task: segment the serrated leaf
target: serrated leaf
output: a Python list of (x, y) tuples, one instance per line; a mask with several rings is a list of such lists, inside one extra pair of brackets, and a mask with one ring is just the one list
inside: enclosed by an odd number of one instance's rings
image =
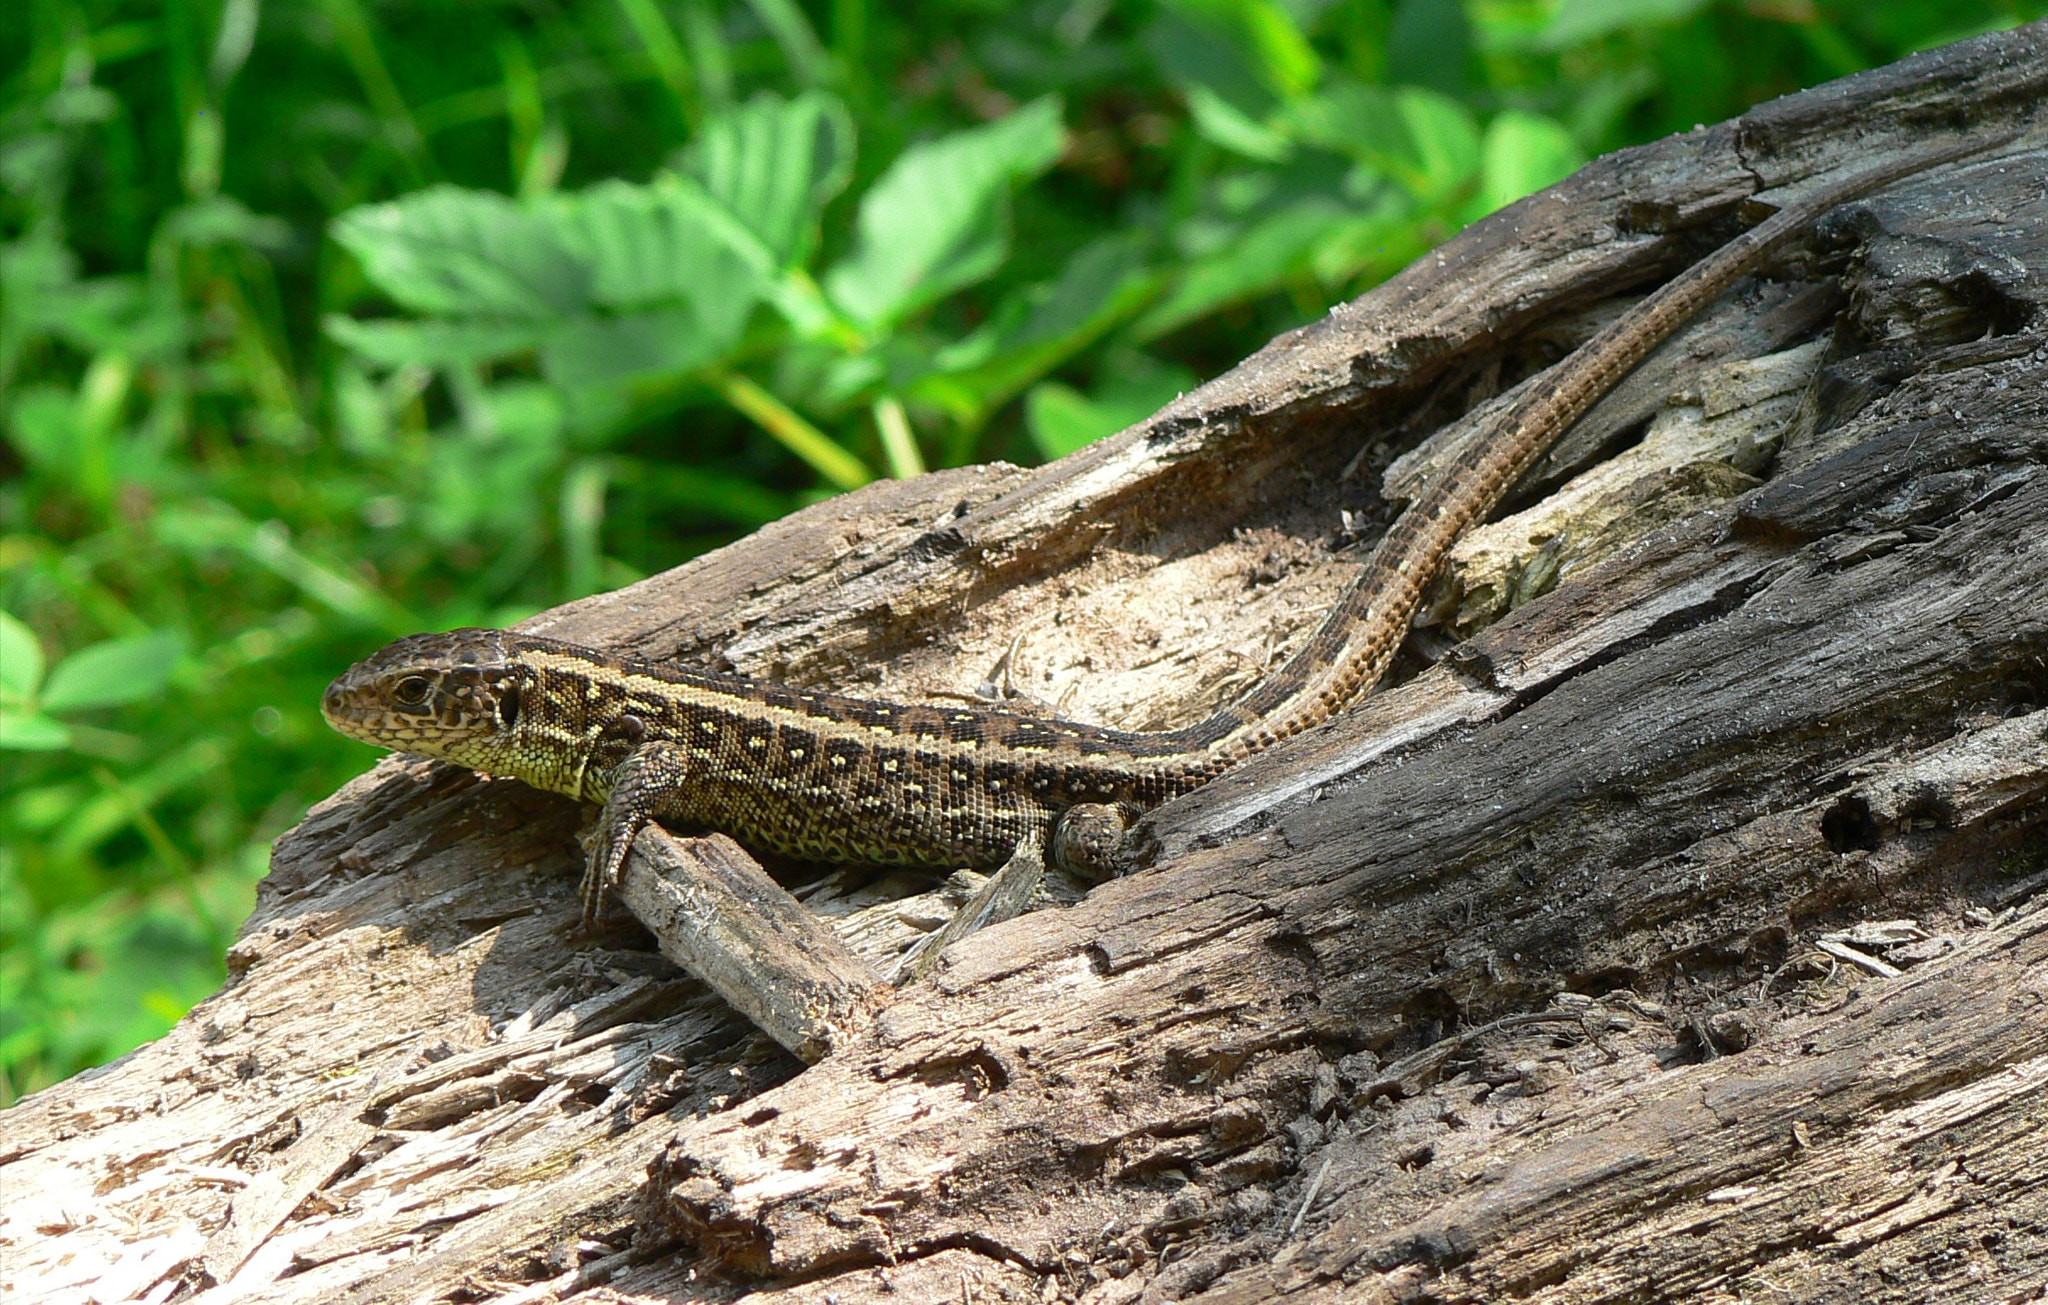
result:
[(392, 202), (355, 208), (337, 217), (330, 228), (335, 239), (354, 254), (370, 281), (404, 308), (428, 315), (542, 321), (584, 309), (590, 304), (590, 269), (563, 248), (552, 226), (500, 194), (439, 185)]
[(709, 318), (698, 304), (677, 304), (615, 316), (584, 315), (567, 321), (550, 333), (540, 352), (542, 371), (550, 381), (567, 389), (610, 385), (640, 377), (671, 375), (696, 369), (720, 357), (738, 334), (731, 319)]
[[(563, 379), (563, 359), (583, 352), (590, 341), (613, 335), (627, 352), (608, 365), (601, 354), (588, 355), (592, 367), (571, 369), (584, 380), (599, 381), (640, 374), (686, 370), (723, 355), (740, 338), (772, 272), (734, 250), (705, 211), (699, 194), (677, 184), (638, 186), (613, 181), (574, 196), (552, 197), (546, 214), (562, 240), (590, 269), (593, 303), (604, 312), (569, 315), (555, 325), (541, 353), (552, 378)], [(659, 341), (653, 331), (679, 331), (680, 338)]]
[(17, 702), (32, 699), (42, 681), (46, 661), (39, 640), (27, 625), (8, 613), (0, 610), (0, 695)]
[(1065, 138), (1057, 98), (1045, 97), (996, 122), (914, 146), (897, 158), (862, 199), (856, 223), (857, 239), (853, 252), (825, 275), (826, 293), (850, 318), (871, 328), (882, 328), (952, 292), (986, 277), (1000, 266), (1008, 251), (1007, 197), (1010, 186), (1044, 172), (1057, 159)]
[(807, 260), (815, 239), (817, 218), (824, 205), (844, 188), (851, 174), (855, 130), (846, 109), (836, 97), (814, 90), (788, 101), (766, 94), (707, 120), (681, 158), (680, 173), (698, 183), (704, 195), (759, 241), (777, 267), (798, 267)]
[(168, 631), (145, 636), (105, 642), (84, 648), (60, 661), (51, 671), (39, 699), (43, 708), (51, 712), (64, 712), (122, 705), (146, 699), (160, 692), (168, 680), (183, 647), (179, 638)]
[(68, 728), (59, 722), (39, 713), (0, 709), (0, 750), (45, 751), (58, 750), (69, 746), (71, 738)]
[[(393, 322), (329, 319), (329, 334), (366, 359), (386, 365), (462, 366), (536, 349), (551, 380), (573, 387), (691, 369), (721, 356), (737, 342), (765, 288), (765, 269), (750, 264), (707, 219), (701, 188), (609, 182), (575, 195), (549, 195), (520, 207), (499, 196), (444, 187), (372, 210), (356, 210), (337, 223), (336, 232), (391, 295), (430, 320)], [(419, 265), (431, 257), (445, 264), (431, 275)], [(423, 281), (401, 290), (387, 277)]]
[(588, 282), (588, 303), (559, 314), (565, 319), (587, 309), (629, 310), (696, 296), (718, 298), (737, 286), (745, 291), (754, 278), (743, 269), (732, 268), (730, 255), (708, 237), (702, 219), (672, 193), (653, 186), (607, 181), (580, 193), (550, 195), (537, 203), (535, 221), (548, 231), (551, 240), (577, 263)]

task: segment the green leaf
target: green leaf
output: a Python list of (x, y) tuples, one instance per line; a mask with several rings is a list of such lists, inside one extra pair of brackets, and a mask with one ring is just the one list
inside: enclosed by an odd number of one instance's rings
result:
[(1344, 81), (1291, 108), (1285, 123), (1302, 142), (1342, 153), (1395, 180), (1424, 203), (1435, 203), (1457, 192), (1469, 182), (1481, 163), (1481, 136), (1471, 112), (1457, 100), (1416, 86), (1387, 90)]
[(1482, 143), (1479, 192), (1466, 216), (1474, 219), (1564, 178), (1584, 161), (1570, 133), (1560, 124), (1551, 119), (1511, 110), (1498, 114), (1488, 127)]
[(0, 315), (26, 335), (52, 334), (86, 355), (116, 350), (136, 357), (160, 357), (182, 342), (186, 333), (180, 313), (162, 297), (150, 295), (143, 277), (122, 275), (77, 280), (76, 258), (55, 237), (55, 228), (39, 228), (24, 238), (0, 245)]
[(1026, 397), (1026, 419), (1034, 442), (1047, 460), (1057, 458), (1145, 419), (1196, 385), (1194, 374), (1182, 368), (1159, 365), (1141, 354), (1117, 361), (1098, 393), (1091, 398), (1060, 382), (1047, 382), (1034, 386)]
[(1078, 390), (1059, 382), (1044, 382), (1032, 387), (1025, 399), (1026, 420), (1034, 442), (1048, 461), (1066, 455), (1118, 429)]
[(849, 317), (871, 328), (883, 328), (954, 291), (992, 274), (1008, 255), (1007, 199), (1008, 187), (1042, 173), (1058, 158), (1064, 138), (1058, 99), (1047, 96), (998, 121), (912, 147), (895, 160), (862, 199), (856, 223), (857, 239), (853, 252), (825, 275), (826, 293)]
[(1398, 0), (1386, 36), (1386, 62), (1391, 75), (1403, 83), (1426, 87), (1446, 94), (1462, 96), (1467, 93), (1472, 55), (1472, 33), (1462, 0)]
[(45, 664), (44, 655), (39, 641), (27, 625), (5, 611), (0, 611), (0, 696), (15, 702), (23, 702), (33, 698), (42, 681)]
[(74, 397), (68, 390), (49, 385), (21, 386), (6, 412), (6, 437), (28, 465), (48, 476), (69, 481), (79, 462), (79, 444)]
[(1706, 7), (1708, 0), (1563, 0), (1547, 27), (1536, 38), (1536, 48), (1549, 51), (1561, 51), (1619, 31), (1676, 23), (1691, 17)]
[(653, 308), (619, 316), (584, 315), (567, 321), (550, 333), (541, 350), (542, 371), (551, 382), (569, 389), (617, 384), (638, 378), (683, 373), (717, 360), (737, 338), (738, 330), (730, 315), (721, 318), (713, 305), (685, 304)]
[(1188, 265), (1166, 295), (1131, 326), (1131, 339), (1141, 342), (1163, 335), (1226, 305), (1278, 289), (1310, 268), (1317, 249), (1361, 220), (1351, 209), (1332, 198), (1314, 197), (1269, 214), (1205, 257)]
[(1423, 202), (1436, 202), (1451, 195), (1470, 180), (1480, 165), (1480, 135), (1472, 113), (1461, 103), (1438, 93), (1411, 86), (1396, 91), (1397, 110), (1406, 130), (1416, 175), (1407, 182)]
[(590, 269), (563, 247), (553, 226), (502, 195), (441, 185), (387, 203), (351, 209), (336, 219), (330, 228), (335, 239), (354, 254), (370, 281), (399, 305), (422, 314), (538, 321), (585, 309), (590, 304)]
[(202, 247), (244, 244), (275, 251), (288, 247), (295, 237), (291, 224), (283, 219), (253, 213), (238, 200), (225, 196), (216, 196), (187, 204), (166, 214), (159, 235), (191, 246)]
[(1159, 6), (1156, 18), (1144, 28), (1142, 39), (1159, 74), (1184, 94), (1203, 86), (1255, 120), (1269, 114), (1283, 97), (1275, 92), (1297, 90), (1276, 85), (1275, 71), (1235, 12), (1236, 0), (1198, 0)]
[(534, 381), (511, 381), (473, 391), (464, 404), (461, 429), (446, 432), (431, 444), (421, 524), (428, 536), (447, 545), (468, 541), (487, 533), (503, 539), (534, 539), (548, 516), (545, 504), (567, 458), (566, 416), (560, 390)]
[(815, 244), (818, 216), (824, 205), (844, 188), (852, 172), (855, 128), (843, 104), (835, 97), (815, 90), (788, 101), (767, 93), (707, 121), (681, 157), (680, 172), (698, 183), (704, 195), (759, 241), (779, 268), (802, 266)]
[(1300, 141), (1384, 168), (1390, 163), (1407, 163), (1413, 151), (1393, 91), (1349, 81), (1338, 81), (1313, 98), (1289, 106), (1286, 121)]
[[(588, 286), (588, 307), (628, 310), (695, 297), (717, 300), (736, 290), (752, 299), (755, 277), (708, 239), (701, 219), (672, 190), (609, 180), (578, 194), (556, 194), (539, 201), (536, 220), (580, 268)], [(564, 308), (559, 316), (570, 317), (587, 305)]]
[(962, 422), (973, 427), (1013, 395), (1102, 336), (1107, 331), (1139, 310), (1157, 290), (1161, 280), (1145, 267), (1142, 241), (1123, 234), (1094, 241), (1072, 254), (1056, 281), (1027, 287), (1000, 305), (989, 323), (969, 337), (935, 354), (936, 370), (913, 383), (912, 394), (952, 412)]
[[(633, 377), (687, 371), (724, 356), (740, 338), (773, 270), (735, 250), (751, 237), (709, 209), (702, 186), (674, 178), (650, 186), (611, 181), (577, 194), (551, 194), (518, 206), (500, 196), (442, 187), (372, 210), (356, 210), (337, 223), (336, 236), (356, 251), (373, 278), (404, 305), (438, 320), (407, 322), (328, 320), (328, 333), (364, 358), (385, 365), (463, 366), (537, 349), (549, 380), (568, 387), (613, 384)], [(781, 221), (808, 224), (816, 215), (808, 209)]]
[(326, 317), (322, 324), (329, 337), (366, 361), (385, 368), (412, 366), (430, 368), (467, 367), (529, 351), (539, 346), (545, 327), (533, 322), (421, 321), (382, 319), (364, 321), (337, 314)]
[(1187, 98), (1191, 121), (1199, 133), (1214, 144), (1255, 161), (1273, 163), (1284, 161), (1291, 152), (1291, 144), (1284, 134), (1254, 119), (1206, 86), (1198, 85), (1188, 87)]
[(60, 722), (39, 713), (23, 712), (0, 708), (0, 750), (39, 751), (59, 750), (68, 746), (71, 740), (69, 729)]
[(52, 669), (41, 696), (41, 705), (50, 712), (65, 712), (128, 704), (157, 695), (167, 683), (182, 650), (182, 641), (172, 632), (159, 632), (146, 636), (98, 643), (66, 657)]
[(1298, 97), (1311, 91), (1322, 74), (1322, 62), (1288, 5), (1272, 0), (1231, 0), (1230, 5), (1257, 55), (1260, 72), (1275, 91), (1289, 98)]

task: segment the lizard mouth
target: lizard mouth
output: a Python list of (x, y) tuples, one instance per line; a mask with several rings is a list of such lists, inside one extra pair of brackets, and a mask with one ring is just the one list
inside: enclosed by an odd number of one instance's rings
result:
[(426, 751), (433, 740), (447, 737), (449, 731), (431, 715), (414, 715), (392, 710), (367, 701), (362, 690), (348, 683), (349, 677), (345, 674), (327, 687), (321, 703), (322, 714), (329, 725), (339, 733), (374, 745), (406, 751)]
[(469, 763), (467, 755), (496, 735), (494, 722), (444, 710), (448, 704), (435, 704), (442, 710), (411, 711), (376, 701), (377, 693), (354, 688), (338, 680), (323, 696), (322, 713), (331, 728), (344, 735), (372, 745), (396, 751)]

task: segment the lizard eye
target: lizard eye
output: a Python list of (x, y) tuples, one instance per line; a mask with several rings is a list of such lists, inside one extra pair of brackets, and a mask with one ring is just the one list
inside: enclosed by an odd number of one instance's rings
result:
[(424, 704), (431, 692), (431, 684), (425, 677), (414, 675), (402, 678), (392, 688), (392, 696), (399, 704), (407, 706), (418, 706)]

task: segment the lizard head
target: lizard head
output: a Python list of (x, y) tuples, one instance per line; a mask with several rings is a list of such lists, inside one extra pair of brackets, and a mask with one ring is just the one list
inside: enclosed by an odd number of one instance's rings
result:
[(513, 657), (508, 638), (498, 630), (462, 629), (402, 638), (348, 669), (327, 688), (322, 701), (323, 716), (336, 731), (375, 745), (487, 769), (510, 751), (531, 671)]

